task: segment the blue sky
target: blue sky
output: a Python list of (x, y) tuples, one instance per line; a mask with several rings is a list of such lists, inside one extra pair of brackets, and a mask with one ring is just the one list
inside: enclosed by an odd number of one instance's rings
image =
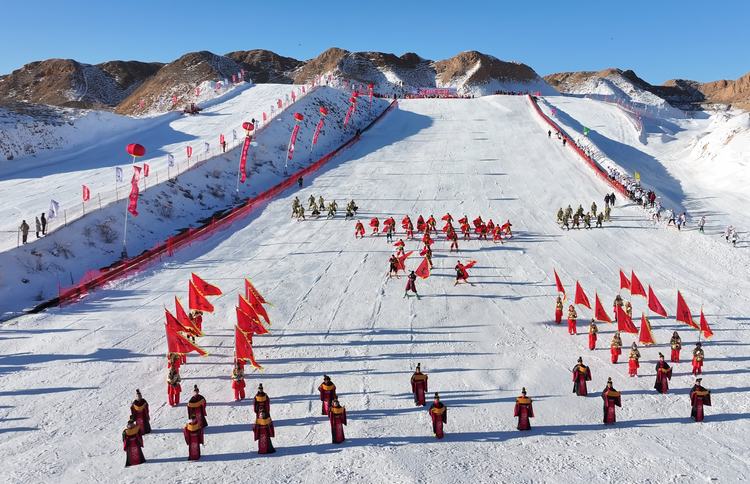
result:
[(261, 2), (136, 1), (124, 2), (73, 0), (66, 2), (43, 0), (31, 3), (7, 1), (2, 9), (3, 25), (0, 29), (0, 75), (9, 73), (32, 61), (58, 57), (92, 64), (112, 60), (171, 61), (190, 51), (208, 50), (217, 54), (261, 48), (301, 60), (312, 58), (333, 46), (352, 51), (372, 50), (400, 54), (411, 51), (433, 60), (449, 58), (464, 50), (476, 50), (506, 60), (516, 60), (529, 65), (541, 75), (564, 71), (597, 70), (612, 67), (631, 69), (651, 84), (660, 84), (671, 78), (686, 78), (704, 82), (721, 79), (735, 79), (750, 72), (750, 43), (744, 23), (750, 16), (750, 1), (732, 2), (732, 8), (722, 8), (706, 2), (661, 0), (618, 2), (577, 2), (540, 0), (536, 2), (476, 1), (385, 1), (343, 2), (311, 1)]

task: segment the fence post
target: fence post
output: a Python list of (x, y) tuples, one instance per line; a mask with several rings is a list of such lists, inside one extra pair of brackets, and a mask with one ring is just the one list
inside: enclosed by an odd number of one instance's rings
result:
[(82, 202), (82, 207), (83, 215), (84, 217), (86, 213), (85, 210), (85, 202)]

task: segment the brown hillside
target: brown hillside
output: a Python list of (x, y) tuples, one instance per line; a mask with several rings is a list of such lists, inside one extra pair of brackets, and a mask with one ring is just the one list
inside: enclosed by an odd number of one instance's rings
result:
[(225, 54), (225, 56), (241, 64), (248, 74), (253, 83), (270, 83), (291, 84), (294, 80), (287, 74), (303, 65), (303, 62), (297, 60), (292, 58), (280, 56), (268, 50), (257, 49), (248, 51), (237, 51)]
[(331, 72), (335, 70), (340, 60), (350, 52), (336, 47), (332, 47), (314, 59), (306, 61), (299, 71), (294, 75), (294, 83), (301, 84), (309, 81), (319, 75), (326, 72)]
[(502, 80), (507, 79), (522, 82), (532, 81), (539, 78), (535, 71), (528, 66), (520, 63), (513, 63), (502, 61), (490, 56), (474, 51), (465, 51), (454, 57), (434, 63), (438, 78), (443, 84), (448, 84), (453, 78), (465, 76), (467, 72), (475, 67), (477, 62), (481, 62), (479, 69), (465, 82), (473, 84), (481, 84), (494, 79)]

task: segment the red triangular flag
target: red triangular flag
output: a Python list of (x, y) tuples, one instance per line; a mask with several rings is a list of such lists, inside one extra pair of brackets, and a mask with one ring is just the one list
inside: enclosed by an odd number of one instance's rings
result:
[(620, 289), (624, 289), (631, 290), (631, 286), (630, 282), (625, 275), (622, 270), (621, 268), (620, 271)]
[(472, 268), (477, 262), (476, 260), (472, 260), (472, 261), (467, 262), (467, 264), (464, 264), (464, 268), (467, 269)]
[(666, 318), (667, 314), (665, 310), (656, 297), (650, 285), (649, 284), (648, 301), (648, 308), (658, 314)]
[(638, 330), (633, 323), (632, 320), (623, 309), (622, 306), (616, 305), (615, 309), (618, 326), (618, 331), (626, 333), (634, 334), (638, 334)]
[(269, 332), (258, 319), (254, 311), (251, 313), (247, 313), (237, 307), (236, 308), (238, 324), (242, 330), (248, 333), (261, 335), (264, 334), (269, 334)]
[(611, 323), (609, 324), (614, 324), (604, 309), (598, 297), (598, 293), (595, 293), (595, 307), (594, 316), (597, 321)]
[(639, 342), (647, 346), (657, 344), (654, 339), (651, 329), (650, 324), (647, 317), (642, 313), (640, 334), (639, 335)]
[(175, 295), (176, 318), (182, 327), (186, 328), (189, 332), (195, 336), (203, 336), (201, 328), (196, 327), (186, 314), (181, 303), (179, 299)]
[(214, 313), (214, 307), (197, 288), (193, 282), (194, 281), (189, 281), (189, 309), (194, 310), (198, 310), (210, 313)]
[(402, 255), (398, 257), (398, 270), (406, 271), (405, 267), (405, 263), (406, 259), (415, 251), (410, 251), (410, 252), (402, 254)]
[(246, 334), (237, 326), (235, 326), (236, 352), (236, 360), (242, 360), (249, 361), (254, 368), (261, 370), (263, 369), (255, 360), (251, 342), (248, 339)]
[(579, 304), (583, 305), (589, 309), (591, 309), (590, 303), (588, 299), (578, 281), (576, 281), (576, 290), (574, 304)]
[(700, 330), (703, 335), (706, 339), (710, 339), (713, 335), (713, 333), (708, 324), (704, 316), (703, 311), (701, 306), (700, 323)]
[(199, 347), (180, 334), (168, 325), (165, 324), (168, 347), (168, 352), (183, 355), (194, 351), (198, 352), (201, 356), (205, 356), (209, 353)]
[(633, 271), (631, 271), (631, 286), (630, 290), (632, 295), (640, 295), (647, 298), (647, 295), (644, 288), (640, 282), (637, 278)]
[(187, 332), (192, 334), (191, 327), (184, 327), (165, 307), (166, 324), (173, 329), (178, 332)]
[(253, 294), (258, 301), (263, 304), (267, 304), (273, 307), (273, 305), (265, 300), (260, 294), (251, 282), (246, 278), (245, 281), (245, 286), (246, 298), (249, 298), (249, 294)]
[(203, 296), (217, 296), (222, 295), (222, 291), (218, 287), (208, 283), (201, 279), (200, 277), (193, 273), (191, 273), (192, 277), (192, 281)]
[(256, 298), (254, 293), (253, 295), (252, 291), (248, 296), (247, 301), (249, 304), (258, 315), (263, 317), (270, 326), (270, 321), (267, 313), (265, 309), (262, 305), (260, 301)]
[(566, 301), (566, 294), (564, 288), (558, 275), (556, 271), (556, 269), (553, 269), (555, 276), (555, 280), (557, 289), (557, 293), (558, 292), (563, 294), (563, 301)]
[(695, 329), (700, 329), (700, 327), (695, 323), (693, 319), (690, 311), (679, 290), (678, 292), (677, 309), (676, 316), (676, 320), (684, 323), (690, 326)]
[(424, 279), (428, 278), (430, 275), (430, 271), (429, 262), (426, 257), (425, 257), (418, 267), (415, 271), (415, 274), (421, 278)]

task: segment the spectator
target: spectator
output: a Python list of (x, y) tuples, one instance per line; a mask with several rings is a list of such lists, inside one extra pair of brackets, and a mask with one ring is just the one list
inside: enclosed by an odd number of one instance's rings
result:
[[(28, 233), (30, 228), (26, 221), (24, 220), (23, 219), (22, 223), (19, 228), (21, 232), (22, 236), (22, 244), (26, 244), (27, 242)], [(728, 236), (727, 239), (728, 241)]]
[(46, 235), (47, 220), (44, 213), (42, 213), (41, 216), (41, 221), (42, 235)]
[(41, 223), (39, 217), (36, 217), (35, 219), (36, 237), (37, 239), (40, 238), (41, 227)]

